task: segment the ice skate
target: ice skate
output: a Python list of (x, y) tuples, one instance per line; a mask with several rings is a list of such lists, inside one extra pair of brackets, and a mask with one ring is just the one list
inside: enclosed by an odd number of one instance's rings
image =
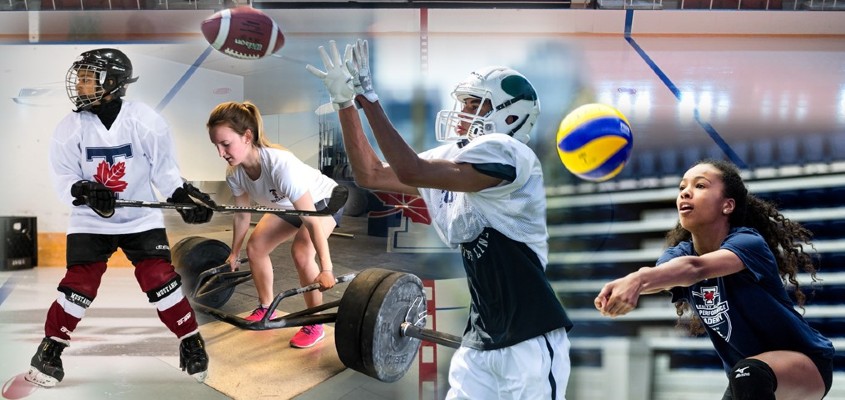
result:
[(40, 344), (36, 353), (31, 360), (31, 366), (25, 378), (25, 380), (43, 387), (53, 387), (64, 378), (64, 372), (62, 362), (60, 357), (64, 349), (67, 345), (53, 339), (45, 337)]
[(205, 348), (204, 340), (198, 332), (182, 340), (180, 346), (180, 368), (196, 379), (200, 383), (204, 382), (207, 376), (208, 364), (208, 357)]

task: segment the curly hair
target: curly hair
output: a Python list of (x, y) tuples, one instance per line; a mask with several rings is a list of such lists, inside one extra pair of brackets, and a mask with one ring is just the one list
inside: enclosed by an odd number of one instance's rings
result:
[[(791, 284), (797, 305), (803, 309), (806, 298), (797, 279), (799, 268), (810, 275), (812, 282), (818, 282), (817, 271), (813, 261), (813, 256), (804, 252), (804, 245), (816, 250), (811, 242), (812, 232), (784, 216), (773, 203), (760, 199), (749, 193), (736, 166), (728, 161), (721, 160), (705, 159), (695, 165), (708, 164), (713, 166), (721, 172), (725, 198), (734, 198), (736, 206), (729, 218), (730, 227), (750, 227), (758, 231), (765, 240), (776, 259), (779, 274), (785, 285)], [(692, 312), (689, 304), (685, 299), (675, 303), (676, 311), (679, 317), (678, 326), (686, 329), (693, 335), (704, 334), (704, 328), (699, 318)], [(681, 242), (691, 240), (691, 233), (678, 224), (666, 234), (666, 241), (669, 247), (675, 246)], [(684, 314), (689, 314), (689, 319), (685, 321)]]

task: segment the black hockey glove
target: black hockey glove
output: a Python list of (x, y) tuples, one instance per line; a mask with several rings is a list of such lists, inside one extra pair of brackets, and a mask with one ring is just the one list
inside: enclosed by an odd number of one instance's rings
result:
[(205, 205), (194, 202), (188, 193), (183, 187), (179, 187), (174, 192), (171, 197), (167, 199), (167, 202), (172, 203), (178, 203), (193, 204), (197, 207), (190, 209), (177, 209), (181, 216), (184, 222), (191, 224), (198, 224), (210, 222), (213, 214), (213, 210)]
[(110, 189), (101, 183), (87, 180), (81, 180), (74, 183), (71, 187), (71, 194), (75, 199), (72, 204), (76, 206), (85, 205), (89, 206), (94, 212), (104, 218), (109, 218), (114, 214), (116, 201), (116, 194)]

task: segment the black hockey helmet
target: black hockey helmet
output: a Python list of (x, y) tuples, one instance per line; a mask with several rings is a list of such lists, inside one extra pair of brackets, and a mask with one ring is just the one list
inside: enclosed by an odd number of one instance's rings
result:
[[(83, 52), (72, 65), (66, 76), (66, 87), (69, 98), (76, 105), (76, 111), (81, 111), (89, 108), (95, 103), (110, 95), (114, 98), (125, 96), (126, 85), (137, 81), (138, 77), (132, 77), (133, 70), (131, 62), (127, 56), (119, 50), (111, 48), (102, 48)], [(94, 94), (80, 95), (77, 90), (78, 75), (84, 71), (90, 71), (96, 80), (96, 90)]]

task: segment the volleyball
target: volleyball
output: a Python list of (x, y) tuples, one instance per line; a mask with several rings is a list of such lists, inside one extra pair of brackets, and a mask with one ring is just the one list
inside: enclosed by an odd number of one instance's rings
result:
[(580, 106), (571, 112), (561, 121), (556, 138), (558, 155), (567, 170), (582, 179), (594, 182), (601, 182), (611, 179), (621, 172), (629, 159), (633, 145), (632, 131), (626, 117), (614, 107), (597, 102)]

